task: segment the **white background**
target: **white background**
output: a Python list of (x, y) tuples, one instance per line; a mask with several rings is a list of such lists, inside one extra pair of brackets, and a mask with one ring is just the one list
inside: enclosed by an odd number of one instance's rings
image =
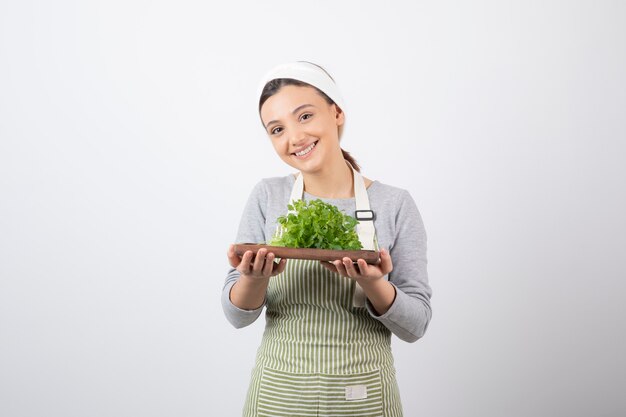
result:
[(0, 12), (0, 416), (44, 416), (239, 416), (264, 322), (262, 318), (246, 329), (234, 330), (225, 319), (218, 299), (228, 266), (225, 254), (252, 186), (261, 178), (293, 172), (276, 155), (258, 120), (255, 91), (261, 75), (278, 63), (301, 59), (321, 64), (334, 76), (346, 100), (347, 124), (342, 145), (355, 155), (367, 177), (409, 190), (422, 214), (427, 231), (433, 318), (425, 337), (411, 345), (394, 338), (393, 346), (406, 416), (451, 417), (520, 416), (625, 416), (626, 256), (626, 4), (621, 1), (322, 2), (96, 1), (1, 1)]

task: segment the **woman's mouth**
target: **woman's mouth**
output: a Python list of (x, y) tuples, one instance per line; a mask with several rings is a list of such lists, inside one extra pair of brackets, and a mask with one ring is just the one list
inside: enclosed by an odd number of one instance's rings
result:
[(319, 140), (314, 142), (306, 148), (301, 151), (298, 152), (293, 154), (294, 155), (299, 159), (304, 159), (308, 157), (312, 152), (316, 146)]

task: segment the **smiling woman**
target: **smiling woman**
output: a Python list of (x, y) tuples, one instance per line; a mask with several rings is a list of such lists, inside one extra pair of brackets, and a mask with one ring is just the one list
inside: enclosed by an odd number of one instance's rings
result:
[[(338, 123), (338, 139), (341, 139), (345, 123), (345, 115), (343, 112), (344, 106), (343, 101), (340, 96), (335, 95), (334, 100), (318, 88), (304, 82), (289, 78), (279, 78), (269, 81), (264, 87), (259, 102), (259, 113), (261, 117), (261, 121), (263, 121), (262, 110), (266, 101), (283, 88), (289, 86), (303, 87), (314, 90), (316, 94), (316, 99), (322, 98), (328, 106), (335, 105), (336, 109), (341, 115), (342, 118), (341, 123)], [(344, 159), (348, 161), (357, 171), (361, 170), (355, 159), (346, 150), (341, 149), (342, 154)], [(270, 135), (275, 134), (273, 125), (279, 124), (279, 120), (272, 120), (264, 126)], [(293, 110), (291, 114), (293, 115), (308, 107), (315, 107), (311, 104), (304, 103)], [(306, 120), (314, 115), (306, 113), (300, 116)], [(282, 131), (279, 127), (278, 132)], [(325, 75), (328, 72), (324, 71)], [(329, 78), (333, 79), (328, 75)]]
[[(266, 129), (277, 153), (285, 162), (294, 168), (301, 170), (304, 168), (311, 173), (321, 172), (325, 162), (343, 159), (341, 153), (337, 151), (339, 139), (338, 130), (344, 121), (344, 113), (334, 104), (328, 104), (322, 96), (312, 87), (286, 85), (281, 88), (280, 93), (274, 94), (266, 100), (261, 110), (262, 119), (271, 121), (266, 124)], [(343, 167), (339, 163), (332, 166)]]
[(263, 126), (278, 156), (287, 164), (298, 171), (295, 175), (263, 179), (254, 188), (245, 207), (237, 235), (237, 242), (265, 242), (271, 239), (289, 202), (321, 200), (357, 217), (357, 236), (364, 249), (379, 251), (380, 262), (372, 265), (359, 258), (356, 264), (347, 257), (329, 262), (295, 259), (275, 261), (275, 255), (264, 248), (238, 256), (231, 245), (227, 254), (231, 265), (222, 293), (222, 303), (227, 319), (237, 328), (252, 324), (266, 306), (266, 328), (257, 355), (244, 408), (244, 416), (402, 416), (402, 408), (391, 349), (391, 334), (412, 343), (424, 335), (431, 318), (430, 298), (431, 294), (426, 268), (426, 234), (417, 206), (407, 191), (363, 177), (355, 160), (339, 146), (345, 123), (343, 100), (332, 77), (318, 65), (300, 61), (277, 66), (264, 77), (259, 92), (259, 113)]

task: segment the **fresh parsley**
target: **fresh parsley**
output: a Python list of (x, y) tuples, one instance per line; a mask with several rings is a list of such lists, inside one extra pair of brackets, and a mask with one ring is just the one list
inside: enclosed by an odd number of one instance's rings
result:
[(272, 239), (269, 245), (301, 248), (312, 248), (342, 250), (358, 250), (363, 248), (355, 228), (359, 222), (353, 217), (343, 213), (336, 206), (326, 203), (318, 198), (307, 203), (303, 200), (298, 200), (287, 206), (290, 211), (287, 215), (278, 217), (277, 221), (282, 228), (282, 236), (278, 231)]

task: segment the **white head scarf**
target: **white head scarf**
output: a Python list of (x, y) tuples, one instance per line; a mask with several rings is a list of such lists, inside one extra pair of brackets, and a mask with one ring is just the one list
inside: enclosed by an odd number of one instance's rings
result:
[(289, 78), (299, 80), (315, 87), (319, 89), (335, 102), (345, 114), (344, 101), (337, 86), (328, 73), (318, 66), (309, 62), (303, 61), (297, 61), (279, 65), (268, 71), (259, 84), (256, 97), (260, 99), (263, 89), (268, 82), (274, 79), (283, 78)]

